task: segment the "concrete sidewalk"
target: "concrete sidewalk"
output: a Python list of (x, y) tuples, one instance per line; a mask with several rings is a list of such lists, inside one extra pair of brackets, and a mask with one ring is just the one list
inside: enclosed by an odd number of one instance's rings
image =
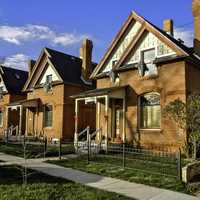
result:
[[(66, 168), (52, 164), (46, 163), (45, 164), (43, 159), (30, 159), (26, 161), (26, 166), (31, 169), (39, 171), (52, 176), (59, 177), (89, 186), (91, 187), (113, 192), (139, 200), (199, 200), (199, 198), (181, 193), (171, 191), (163, 189), (156, 188), (140, 184), (133, 183), (113, 178), (106, 177), (88, 173), (72, 169)], [(0, 153), (0, 160), (7, 162), (11, 164), (15, 164), (19, 165), (24, 166), (24, 159)]]

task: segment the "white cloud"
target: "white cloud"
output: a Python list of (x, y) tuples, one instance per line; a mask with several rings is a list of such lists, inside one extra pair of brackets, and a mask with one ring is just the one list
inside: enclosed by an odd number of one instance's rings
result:
[(53, 42), (56, 44), (59, 44), (65, 46), (73, 44), (78, 43), (85, 38), (89, 36), (85, 35), (83, 35), (75, 36), (74, 34), (70, 34), (67, 33), (63, 34), (54, 38)]
[(185, 44), (190, 47), (193, 46), (193, 42), (194, 34), (193, 30), (189, 29), (181, 28), (175, 28), (174, 34), (176, 39), (180, 39), (179, 38), (184, 41)]
[(23, 54), (14, 54), (16, 55), (12, 55), (8, 57), (6, 57), (3, 63), (4, 66), (15, 68), (23, 70), (28, 70), (28, 63), (29, 57)]
[(55, 44), (59, 45), (66, 46), (78, 43), (85, 37), (89, 37), (85, 34), (81, 34), (81, 35), (73, 33), (58, 33), (46, 26), (36, 25), (27, 25), (19, 27), (15, 26), (0, 26), (0, 40), (1, 40), (18, 45), (28, 41), (42, 40), (46, 40), (53, 43), (55, 46)]

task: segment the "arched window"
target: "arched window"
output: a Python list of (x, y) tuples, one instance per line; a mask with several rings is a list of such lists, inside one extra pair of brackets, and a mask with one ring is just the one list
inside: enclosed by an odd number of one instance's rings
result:
[(142, 96), (140, 96), (140, 128), (143, 129), (159, 129), (161, 125), (161, 113), (160, 98), (160, 94), (152, 92), (153, 93), (149, 93)]

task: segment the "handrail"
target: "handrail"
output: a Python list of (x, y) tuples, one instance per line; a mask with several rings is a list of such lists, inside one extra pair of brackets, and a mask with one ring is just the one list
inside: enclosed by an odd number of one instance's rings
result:
[[(18, 125), (14, 127), (12, 124), (11, 126), (4, 130), (7, 136), (12, 136), (14, 130), (15, 131), (16, 129), (16, 133), (18, 132)], [(18, 135), (18, 134), (15, 134), (17, 135)]]
[(97, 133), (102, 131), (102, 128), (100, 128), (98, 129), (91, 134), (90, 133), (90, 138), (95, 137), (93, 136), (97, 135)]
[(84, 130), (77, 134), (78, 138), (86, 133), (87, 133), (87, 132), (89, 128), (89, 126), (87, 126)]

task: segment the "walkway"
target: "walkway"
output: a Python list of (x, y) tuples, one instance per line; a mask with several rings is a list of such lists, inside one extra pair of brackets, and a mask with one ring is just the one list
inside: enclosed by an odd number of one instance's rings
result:
[[(105, 177), (93, 174), (87, 173), (72, 169), (66, 168), (52, 164), (44, 163), (44, 159), (28, 159), (26, 165), (28, 168), (39, 171), (52, 176), (59, 177), (69, 180), (95, 188), (108, 191), (113, 192), (136, 199), (141, 200), (199, 200), (199, 198), (184, 194), (163, 189), (156, 188), (140, 184), (133, 183), (113, 178)], [(5, 163), (14, 164), (24, 166), (24, 160), (21, 158), (13, 156), (0, 153), (0, 160), (5, 161)]]

